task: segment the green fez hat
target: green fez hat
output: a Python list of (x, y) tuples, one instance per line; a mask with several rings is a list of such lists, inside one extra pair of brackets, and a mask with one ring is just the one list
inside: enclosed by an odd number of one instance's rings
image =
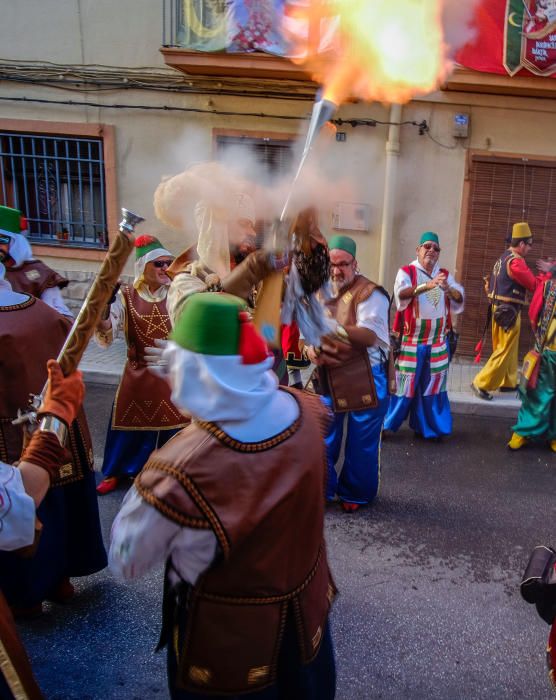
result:
[(355, 258), (356, 256), (356, 245), (355, 241), (351, 238), (347, 236), (341, 235), (334, 235), (330, 240), (328, 244), (330, 250), (342, 250), (350, 254)]
[(22, 216), (20, 210), (4, 206), (0, 206), (0, 231), (13, 234), (19, 234), (21, 230), (20, 224)]
[(433, 232), (429, 231), (423, 233), (422, 234), (419, 240), (419, 246), (420, 246), (427, 242), (433, 242), (439, 245), (439, 238), (437, 234)]
[(519, 222), (513, 224), (512, 233), (512, 238), (517, 239), (527, 239), (532, 238), (533, 235), (529, 226), (528, 222)]
[(197, 354), (217, 356), (234, 356), (241, 355), (243, 364), (258, 364), (268, 358), (268, 350), (264, 341), (255, 328), (250, 320), (245, 302), (235, 296), (223, 293), (202, 292), (191, 295), (169, 338), (183, 348)]

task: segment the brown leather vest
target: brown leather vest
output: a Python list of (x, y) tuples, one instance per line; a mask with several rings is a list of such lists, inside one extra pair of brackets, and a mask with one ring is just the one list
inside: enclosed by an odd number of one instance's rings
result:
[[(344, 326), (357, 325), (357, 306), (369, 298), (375, 289), (383, 291), (380, 287), (362, 275), (357, 275), (349, 287), (343, 290), (339, 296), (326, 300), (325, 304), (331, 317), (335, 318), (340, 325)], [(370, 386), (371, 380), (367, 372), (362, 370), (358, 375), (359, 379), (355, 383), (350, 375), (348, 379), (348, 386), (346, 387), (348, 402), (357, 403), (361, 395), (374, 394), (374, 390)], [(367, 349), (357, 349), (347, 345), (338, 340), (336, 344), (340, 358), (348, 362), (357, 355), (361, 355), (364, 359), (367, 354)], [(326, 394), (330, 394), (330, 380), (328, 367), (320, 367), (319, 374), (322, 390)], [(338, 367), (333, 369), (336, 375), (342, 374), (342, 367)], [(353, 395), (350, 394), (349, 386), (353, 386)], [(364, 369), (364, 362), (360, 366)]]
[[(23, 443), (23, 432), (21, 427), (12, 425), (11, 421), (16, 417), (18, 409), (26, 409), (30, 393), (37, 394), (42, 390), (47, 378), (46, 364), (48, 359), (56, 358), (71, 325), (68, 320), (50, 307), (34, 297), (30, 297), (26, 302), (12, 306), (0, 306), (0, 387), (0, 458), (7, 463), (13, 463), (20, 459)], [(71, 462), (60, 466), (60, 475), (53, 485), (69, 483), (82, 479), (85, 472), (93, 469), (93, 455), (91, 438), (84, 413), (82, 409), (70, 428), (68, 445), (72, 458)]]
[(10, 282), (12, 289), (16, 292), (28, 294), (37, 298), (41, 298), (41, 296), (46, 289), (56, 287), (63, 288), (68, 285), (68, 281), (63, 277), (39, 260), (26, 260), (19, 267), (6, 268), (6, 279)]
[(189, 596), (186, 627), (179, 653), (178, 685), (197, 692), (236, 693), (259, 690), (276, 682), (277, 659), (287, 614), (291, 609), (296, 622), (302, 662), (307, 664), (318, 653), (330, 606), (336, 591), (328, 567), (323, 533), (325, 480), (327, 476), (325, 438), (329, 416), (318, 397), (286, 389), (297, 399), (301, 415), (288, 429), (270, 439), (256, 443), (240, 443), (210, 423), (193, 423), (153, 454), (136, 480), (136, 487), (144, 499), (168, 518), (185, 527), (212, 529), (218, 540), (221, 555), (200, 578)]
[(111, 427), (116, 430), (168, 430), (186, 426), (190, 421), (171, 403), (171, 391), (166, 381), (148, 370), (145, 360), (145, 348), (154, 345), (154, 339), (167, 339), (171, 327), (165, 300), (155, 303), (144, 300), (133, 286), (124, 285), (122, 289), (126, 310), (126, 325), (125, 332), (128, 349), (126, 366), (116, 394)]

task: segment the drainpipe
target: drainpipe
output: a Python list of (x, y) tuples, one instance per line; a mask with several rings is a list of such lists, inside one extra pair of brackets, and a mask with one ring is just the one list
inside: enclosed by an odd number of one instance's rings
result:
[(392, 104), (390, 112), (390, 121), (395, 123), (390, 125), (386, 147), (386, 160), (383, 207), (382, 222), (380, 241), (379, 274), (379, 283), (389, 290), (391, 289), (390, 267), (393, 232), (397, 178), (398, 159), (400, 151), (400, 143), (399, 139), (402, 108), (400, 104)]

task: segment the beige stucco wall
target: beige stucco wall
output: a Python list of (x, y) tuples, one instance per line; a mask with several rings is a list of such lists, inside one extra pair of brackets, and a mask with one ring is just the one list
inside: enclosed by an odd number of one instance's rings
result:
[[(436, 230), (442, 238), (442, 262), (453, 270), (456, 260), (467, 149), (481, 149), (521, 155), (556, 156), (556, 104), (551, 100), (455, 93), (439, 93), (403, 107), (403, 121), (428, 120), (430, 135), (419, 135), (417, 127), (408, 124), (401, 127), (393, 238), (388, 282), (390, 287), (397, 267), (412, 260), (418, 235), (425, 230)], [(162, 177), (177, 173), (191, 163), (213, 157), (213, 129), (297, 134), (307, 122), (258, 117), (133, 110), (3, 102), (2, 118), (15, 120), (28, 119), (65, 122), (105, 123), (115, 127), (118, 204), (138, 212), (148, 220), (141, 229), (159, 236), (176, 253), (191, 241), (191, 237), (168, 229), (155, 219), (151, 196)], [(5, 3), (3, 22), (3, 56), (12, 59), (162, 68), (165, 64), (159, 52), (162, 29), (162, 3), (149, 0), (119, 0), (118, 4), (104, 0), (37, 0), (33, 2)], [(370, 232), (353, 236), (358, 242), (361, 269), (374, 278), (378, 273), (388, 125), (374, 127), (342, 125), (348, 139), (343, 143), (330, 142), (316, 154), (324, 176), (333, 174), (350, 182), (349, 198), (370, 206)], [(0, 95), (57, 100), (84, 100), (89, 102), (155, 105), (307, 117), (312, 106), (309, 102), (233, 97), (190, 95), (142, 91), (117, 91), (105, 93), (69, 93), (60, 89), (0, 82)], [(388, 122), (389, 109), (375, 104), (345, 104), (337, 114), (343, 118), (371, 118)], [(63, 270), (93, 271), (99, 264), (81, 260), (77, 252), (74, 259), (44, 258), (50, 265)], [(454, 113), (469, 112), (471, 119), (471, 134), (468, 140), (457, 141), (451, 136)], [(333, 233), (330, 225), (333, 196), (322, 207), (321, 226), (327, 235)], [(345, 199), (345, 190), (338, 186), (341, 199)]]

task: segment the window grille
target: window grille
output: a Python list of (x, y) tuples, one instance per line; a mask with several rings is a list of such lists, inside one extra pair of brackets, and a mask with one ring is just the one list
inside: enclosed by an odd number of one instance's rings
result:
[(2, 204), (20, 209), (28, 222), (29, 239), (33, 242), (51, 245), (67, 245), (94, 248), (104, 248), (108, 246), (105, 194), (105, 176), (102, 138), (71, 137), (0, 131), (0, 200)]
[[(218, 159), (225, 159), (227, 152), (232, 154), (239, 149), (246, 149), (263, 172), (262, 174), (263, 184), (269, 187), (279, 179), (291, 171), (293, 158), (293, 142), (289, 140), (280, 140), (276, 139), (218, 135), (216, 139), (216, 154)], [(274, 221), (269, 219), (261, 219), (256, 222), (255, 229), (257, 233), (258, 245), (262, 245), (265, 235), (271, 231)], [(261, 173), (258, 171), (259, 182)]]

